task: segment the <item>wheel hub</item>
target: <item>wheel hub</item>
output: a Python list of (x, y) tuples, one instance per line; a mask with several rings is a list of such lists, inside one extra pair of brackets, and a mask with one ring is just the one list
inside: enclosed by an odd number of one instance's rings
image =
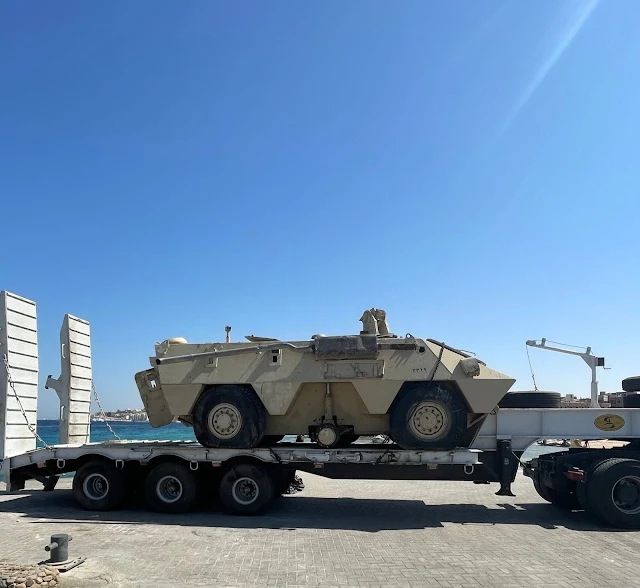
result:
[(449, 425), (449, 420), (447, 412), (442, 406), (434, 402), (426, 401), (419, 404), (413, 412), (409, 420), (409, 426), (413, 434), (417, 437), (427, 439), (431, 439), (439, 437), (445, 433)]
[(109, 491), (109, 483), (106, 477), (101, 474), (94, 473), (86, 477), (83, 483), (83, 490), (85, 495), (92, 500), (99, 500), (105, 497)]
[(617, 481), (612, 490), (612, 500), (617, 509), (626, 514), (636, 514), (640, 513), (640, 478), (633, 476), (626, 476)]
[(252, 478), (244, 477), (234, 481), (232, 488), (232, 494), (237, 502), (243, 505), (248, 505), (253, 503), (258, 497), (260, 492), (257, 484)]
[(156, 486), (156, 493), (161, 500), (166, 503), (173, 503), (179, 500), (182, 496), (183, 491), (182, 484), (179, 479), (168, 474), (159, 480)]
[(242, 425), (242, 418), (240, 413), (236, 407), (227, 403), (222, 403), (213, 407), (209, 414), (208, 422), (210, 431), (217, 437), (225, 439), (234, 437), (239, 431)]

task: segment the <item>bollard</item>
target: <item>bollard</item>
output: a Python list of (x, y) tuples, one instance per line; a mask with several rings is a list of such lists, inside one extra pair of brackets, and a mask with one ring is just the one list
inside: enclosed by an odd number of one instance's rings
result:
[(66, 562), (69, 558), (68, 553), (68, 542), (72, 540), (72, 536), (67, 534), (56, 534), (51, 536), (51, 543), (45, 547), (45, 551), (51, 552), (49, 561), (52, 563)]
[(85, 561), (87, 557), (77, 557), (73, 559), (69, 559), (69, 543), (72, 539), (72, 536), (67, 534), (52, 534), (50, 544), (45, 546), (45, 551), (50, 553), (49, 559), (45, 561), (41, 561), (38, 565), (43, 565), (55, 567), (59, 572), (65, 572), (79, 565)]

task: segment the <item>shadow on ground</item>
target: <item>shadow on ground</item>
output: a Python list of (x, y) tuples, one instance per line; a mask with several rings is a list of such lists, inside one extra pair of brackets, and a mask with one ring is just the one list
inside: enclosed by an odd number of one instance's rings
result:
[(80, 523), (173, 525), (203, 527), (286, 529), (334, 529), (373, 532), (385, 530), (404, 530), (442, 527), (446, 524), (471, 525), (534, 525), (548, 529), (563, 528), (580, 531), (599, 531), (614, 532), (619, 530), (601, 526), (590, 519), (582, 512), (565, 512), (547, 503), (499, 504), (490, 508), (479, 504), (446, 504), (430, 505), (418, 500), (333, 498), (307, 497), (303, 495), (286, 496), (274, 502), (264, 515), (248, 517), (228, 515), (213, 507), (207, 508), (202, 505), (198, 511), (182, 515), (170, 515), (150, 512), (135, 502), (129, 506), (116, 511), (104, 512), (84, 511), (78, 507), (70, 490), (59, 489), (52, 492), (22, 491), (7, 495), (7, 500), (0, 502), (0, 512), (10, 512), (28, 519), (38, 519), (39, 523), (66, 521)]

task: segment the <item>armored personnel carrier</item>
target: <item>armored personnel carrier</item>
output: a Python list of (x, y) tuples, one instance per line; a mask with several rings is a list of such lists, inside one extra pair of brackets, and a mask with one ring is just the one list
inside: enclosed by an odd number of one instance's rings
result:
[(277, 442), (287, 435), (309, 435), (314, 442), (325, 448), (346, 446), (361, 436), (385, 434), (404, 449), (447, 449), (470, 446), (483, 421), (510, 389), (515, 380), (490, 368), (474, 356), (431, 339), (424, 339), (408, 334), (402, 337), (390, 333), (384, 310), (372, 308), (361, 315), (362, 329), (358, 334), (338, 336), (315, 335), (308, 340), (290, 341), (248, 336), (248, 342), (230, 342), (228, 326), (226, 342), (192, 344), (181, 338), (168, 339), (155, 345), (156, 356), (149, 358), (153, 367), (134, 376), (152, 427), (160, 427), (176, 419), (194, 428), (197, 440), (205, 447), (248, 448)]

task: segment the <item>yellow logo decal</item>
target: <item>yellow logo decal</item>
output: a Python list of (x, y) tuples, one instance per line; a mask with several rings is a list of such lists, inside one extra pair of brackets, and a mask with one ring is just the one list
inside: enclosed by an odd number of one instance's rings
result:
[(622, 428), (625, 424), (625, 420), (621, 417), (617, 415), (613, 414), (606, 414), (598, 416), (594, 421), (594, 425), (600, 430), (605, 431), (616, 431)]

